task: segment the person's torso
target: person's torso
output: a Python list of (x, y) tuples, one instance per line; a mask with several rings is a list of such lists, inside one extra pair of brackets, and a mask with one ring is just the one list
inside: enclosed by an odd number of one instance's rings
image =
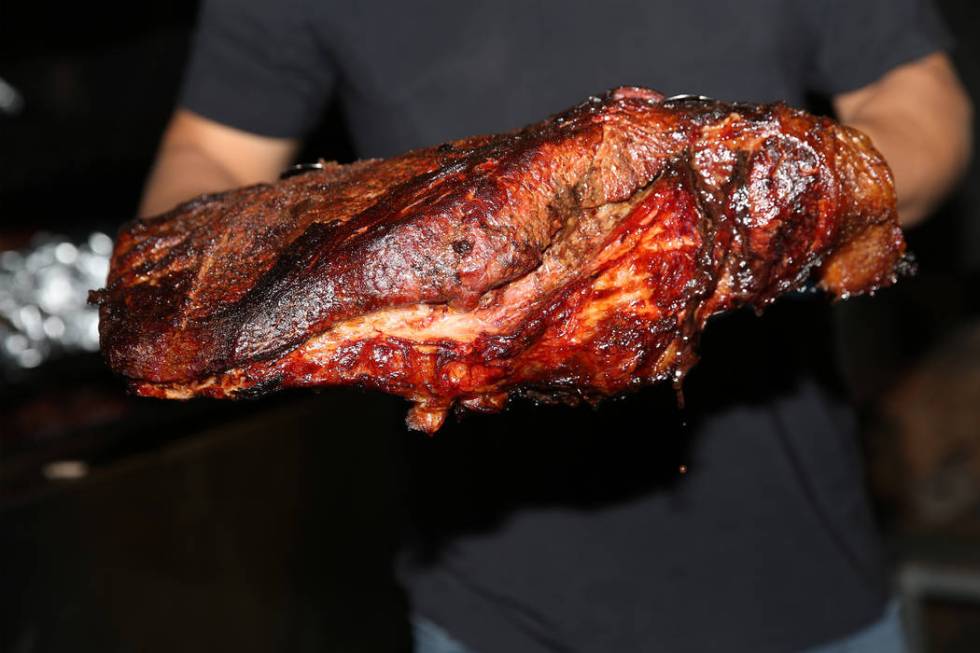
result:
[[(592, 410), (537, 408), (521, 403), (503, 415), (471, 417), (450, 425), (434, 439), (413, 443), (413, 509), (417, 539), (402, 568), (416, 609), (480, 651), (782, 650), (846, 632), (874, 616), (883, 601), (872, 526), (864, 495), (853, 422), (847, 408), (815, 382), (809, 367), (808, 347), (822, 353), (827, 331), (805, 317), (780, 320), (743, 315), (709, 326), (708, 348), (687, 389), (688, 410), (679, 413), (668, 390), (654, 390)], [(809, 40), (795, 1), (751, 0), (736, 3), (666, 2), (321, 3), (317, 23), (340, 75), (337, 92), (358, 156), (386, 156), (468, 135), (515, 129), (617, 85), (643, 85), (669, 93), (697, 93), (730, 100), (803, 102)]]

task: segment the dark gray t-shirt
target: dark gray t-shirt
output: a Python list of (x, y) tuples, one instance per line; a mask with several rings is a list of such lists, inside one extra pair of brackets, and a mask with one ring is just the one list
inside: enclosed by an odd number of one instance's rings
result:
[[(411, 440), (413, 533), (400, 568), (415, 609), (479, 651), (670, 651), (789, 651), (841, 637), (879, 616), (885, 595), (880, 559), (864, 491), (853, 416), (833, 391), (826, 314), (808, 301), (790, 298), (759, 318), (741, 313), (711, 323), (702, 344), (703, 361), (691, 374), (685, 389), (687, 408), (679, 412), (669, 389), (655, 388), (594, 410), (542, 408), (519, 404), (505, 415), (467, 418), (428, 440)], [(521, 1), (413, 3), (213, 0), (205, 3), (181, 101), (183, 106), (222, 123), (263, 135), (301, 137), (315, 126), (328, 102), (338, 100), (359, 156), (385, 156), (459, 137), (520, 127), (608, 88), (627, 84), (748, 101), (782, 100), (801, 106), (808, 94), (827, 95), (862, 87), (894, 67), (944, 47), (948, 41), (933, 8), (923, 0), (798, 0), (570, 2)]]

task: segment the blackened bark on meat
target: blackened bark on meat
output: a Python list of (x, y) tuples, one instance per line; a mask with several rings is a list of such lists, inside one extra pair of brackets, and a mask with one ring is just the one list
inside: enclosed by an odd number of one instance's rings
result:
[(161, 216), (133, 221), (120, 231), (106, 289), (99, 292), (102, 346), (108, 361), (140, 394), (169, 398), (246, 396), (282, 387), (358, 384), (401, 395), (415, 402), (409, 425), (432, 432), (453, 406), (482, 411), (500, 410), (513, 392), (563, 402), (590, 401), (684, 374), (696, 359), (692, 345), (710, 315), (743, 305), (762, 306), (810, 281), (841, 298), (892, 283), (905, 248), (897, 222), (891, 172), (866, 137), (854, 130), (785, 106), (666, 100), (656, 91), (623, 87), (518, 132), (475, 137), (387, 159), (336, 165), (280, 181), (198, 198)]

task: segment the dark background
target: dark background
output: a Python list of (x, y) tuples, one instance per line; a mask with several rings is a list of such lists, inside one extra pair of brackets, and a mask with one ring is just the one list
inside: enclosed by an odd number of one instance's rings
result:
[[(405, 407), (399, 400), (346, 390), (290, 394), (248, 403), (165, 403), (128, 397), (95, 354), (68, 356), (0, 381), (0, 651), (310, 650), (391, 651), (405, 645), (404, 605), (387, 572), (394, 531), (400, 444), (377, 433), (422, 438), (395, 428)], [(975, 163), (963, 185), (932, 221), (908, 234), (921, 273), (876, 297), (853, 300), (835, 307), (842, 363), (863, 415), (871, 481), (895, 563), (897, 588), (914, 602), (920, 594), (928, 651), (980, 651), (980, 295), (974, 288), (980, 268), (980, 176)], [(195, 13), (195, 2), (96, 5), (44, 1), (0, 3), (0, 77), (19, 91), (25, 103), (17, 115), (0, 115), (0, 250), (23, 248), (39, 230), (80, 238), (97, 229), (111, 233), (133, 214), (160, 133), (173, 106)], [(954, 57), (976, 105), (980, 88), (980, 5), (969, 0), (938, 2), (959, 41)], [(305, 151), (306, 158), (350, 159), (339, 113), (331, 111)], [(61, 460), (84, 461), (89, 472), (77, 481), (50, 480), (49, 464)]]

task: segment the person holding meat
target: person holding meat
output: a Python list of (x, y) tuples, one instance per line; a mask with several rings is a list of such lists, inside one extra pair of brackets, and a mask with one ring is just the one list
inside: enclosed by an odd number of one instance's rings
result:
[[(430, 441), (408, 442), (412, 525), (397, 567), (412, 605), (416, 649), (422, 653), (585, 651), (898, 651), (904, 645), (864, 487), (854, 416), (837, 384), (825, 304), (802, 300), (775, 307), (762, 318), (737, 314), (705, 336), (703, 361), (685, 387), (687, 407), (680, 415), (667, 393), (651, 390), (593, 411), (516, 406), (505, 415), (463, 420)], [(955, 182), (969, 158), (970, 105), (946, 54), (951, 39), (927, 0), (614, 2), (377, 3), (318, 3), (311, 0), (205, 0), (180, 99), (145, 190), (141, 213), (155, 215), (192, 196), (278, 178), (332, 101), (339, 105), (358, 157), (381, 157), (466, 136), (518, 128), (603, 90), (627, 84), (726, 99), (805, 106), (813, 97), (826, 99), (840, 121), (866, 132), (893, 168), (903, 224), (909, 227), (926, 218)]]

